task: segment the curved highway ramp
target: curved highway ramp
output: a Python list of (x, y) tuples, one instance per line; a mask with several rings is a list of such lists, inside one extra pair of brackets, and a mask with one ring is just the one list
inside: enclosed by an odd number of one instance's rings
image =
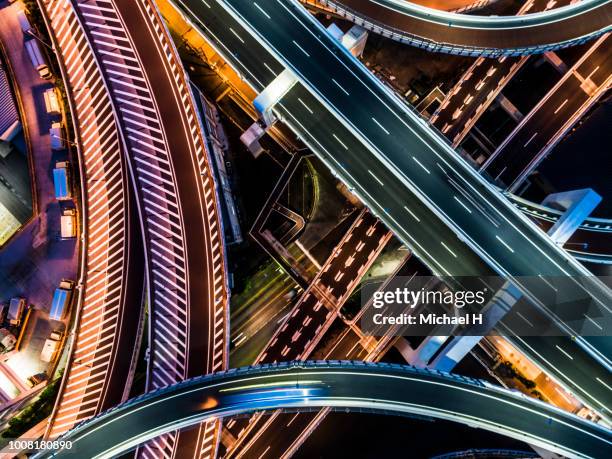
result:
[(505, 55), (523, 55), (540, 53), (579, 44), (604, 33), (612, 28), (612, 2), (608, 0), (588, 0), (538, 13), (515, 16), (481, 16), (452, 13), (425, 7), (404, 0), (300, 0), (303, 4), (341, 17), (371, 31), (395, 40), (432, 51), (463, 55), (494, 57)]
[(168, 432), (193, 425), (205, 420), (256, 411), (282, 408), (301, 409), (328, 406), (404, 415), (418, 415), (459, 422), (505, 435), (572, 458), (612, 457), (612, 433), (607, 429), (532, 398), (470, 378), (400, 365), (342, 361), (317, 361), (313, 362), (295, 362), (247, 367), (196, 378), (140, 396), (79, 425), (60, 439), (72, 442), (72, 449), (41, 452), (35, 458), (99, 458), (116, 457), (143, 442)]

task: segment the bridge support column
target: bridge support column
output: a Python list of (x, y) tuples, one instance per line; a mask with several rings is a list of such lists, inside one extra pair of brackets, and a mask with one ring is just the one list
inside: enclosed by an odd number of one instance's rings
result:
[[(522, 296), (521, 292), (507, 281), (483, 310), (484, 325), (472, 326), (467, 335), (453, 337), (441, 336), (428, 337), (419, 347), (414, 364), (418, 366), (426, 366), (433, 369), (450, 372), (471, 350), (480, 341), (481, 337), (487, 335)], [(548, 233), (555, 243), (564, 245), (602, 199), (593, 189), (583, 189), (551, 194), (541, 204), (565, 211)]]
[(368, 33), (365, 29), (357, 25), (351, 27), (348, 32), (344, 33), (342, 31), (334, 22), (327, 27), (328, 32), (346, 48), (352, 54), (356, 57), (361, 57), (367, 41)]
[(265, 133), (267, 128), (271, 127), (276, 120), (273, 111), (274, 106), (281, 100), (298, 81), (296, 76), (289, 70), (285, 69), (254, 99), (253, 104), (261, 119), (252, 124), (240, 137), (241, 141), (245, 144), (251, 153), (256, 157), (263, 151), (258, 141)]
[[(488, 335), (496, 325), (510, 310), (523, 295), (511, 282), (505, 282), (503, 286), (499, 289), (482, 311), (483, 317), (483, 324), (471, 326), (463, 335), (446, 338), (436, 350), (437, 354), (433, 360), (429, 356), (427, 367), (433, 369), (449, 372), (476, 346), (482, 337)], [(441, 352), (438, 350), (442, 348)]]
[(542, 204), (564, 212), (552, 228), (547, 232), (557, 245), (564, 245), (600, 202), (603, 198), (591, 188), (551, 194), (545, 198)]

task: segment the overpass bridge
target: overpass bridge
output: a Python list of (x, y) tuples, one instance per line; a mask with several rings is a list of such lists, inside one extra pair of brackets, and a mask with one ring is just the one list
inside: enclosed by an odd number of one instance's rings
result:
[(164, 433), (209, 419), (273, 409), (309, 410), (322, 407), (343, 408), (361, 411), (449, 420), (501, 434), (571, 458), (609, 457), (612, 453), (612, 434), (610, 430), (522, 394), (493, 386), (486, 382), (456, 375), (399, 365), (341, 361), (317, 361), (313, 362), (295, 362), (247, 367), (195, 378), (142, 395), (77, 426), (60, 439), (73, 442), (71, 449), (39, 452), (34, 458), (107, 458), (119, 456), (141, 443)]
[[(466, 239), (452, 231), (444, 219), (445, 214), (437, 214), (428, 207), (428, 199), (421, 200), (414, 192), (413, 182), (404, 180), (398, 171), (379, 163), (380, 153), (361, 138), (353, 125), (345, 121), (343, 114), (355, 115), (360, 112), (369, 130), (365, 136), (382, 145), (389, 140), (382, 128), (371, 119), (381, 122), (376, 114), (363, 115), (364, 107), (401, 107), (397, 117), (403, 120), (410, 118), (409, 128), (403, 125), (394, 134), (401, 146), (394, 158), (401, 158), (403, 170), (427, 180), (430, 176), (415, 160), (416, 154), (422, 152), (425, 156), (416, 158), (433, 175), (440, 174), (441, 168), (434, 163), (428, 166), (421, 161), (430, 161), (431, 149), (445, 151), (454, 162), (461, 162), (443, 139), (438, 136), (415, 114), (408, 114), (409, 108), (391, 95), (377, 89), (377, 100), (350, 92), (352, 104), (337, 113), (332, 106), (333, 97), (348, 99), (335, 82), (342, 84), (335, 76), (336, 66), (342, 71), (349, 69), (350, 78), (358, 76), (362, 82), (354, 86), (374, 87), (381, 84), (355, 63), (347, 63), (352, 57), (344, 52), (314, 21), (305, 11), (302, 16), (299, 5), (280, 3), (279, 11), (264, 11), (273, 19), (274, 27), (270, 29), (266, 15), (246, 1), (243, 6), (252, 9), (254, 19), (263, 21), (259, 28), (252, 28), (242, 19), (237, 19), (226, 11), (225, 4), (180, 0), (175, 3), (184, 16), (190, 19), (190, 27), (200, 32), (217, 51), (255, 91), (262, 91), (288, 65), (256, 30), (292, 35), (297, 38), (282, 37), (288, 51), (295, 50), (292, 58), (304, 60), (303, 65), (318, 73), (332, 99), (323, 98), (306, 80), (295, 85), (274, 108), (277, 116), (300, 136), (326, 165), (426, 264), (436, 273), (444, 275), (494, 275), (495, 271), (483, 261), (477, 253), (465, 244)], [(608, 389), (598, 381), (608, 378), (608, 353), (601, 353), (588, 344), (561, 337), (553, 344), (544, 339), (529, 344), (538, 363), (590, 406), (607, 413)], [(433, 197), (445, 194), (457, 209), (459, 217), (480, 218), (470, 225), (474, 230), (493, 224), (474, 207), (468, 212), (454, 197), (460, 200), (460, 194), (444, 179), (434, 187)], [(479, 176), (471, 178), (480, 188), (490, 190), (495, 202), (504, 206), (512, 206), (497, 190), (493, 191)], [(542, 238), (548, 237), (524, 217), (518, 216), (519, 220)], [(303, 34), (311, 36), (313, 48), (306, 48), (296, 39)], [(515, 255), (491, 234), (502, 255)], [(331, 59), (330, 66), (320, 70), (317, 60), (324, 56)], [(535, 274), (550, 272), (538, 266), (530, 266)], [(605, 365), (594, 365), (593, 354)], [(584, 272), (584, 268), (570, 260), (571, 265)], [(558, 350), (560, 347), (571, 356), (571, 360)], [(550, 245), (546, 245), (559, 254), (559, 248)], [(300, 51), (293, 39), (305, 49)], [(348, 92), (353, 90), (347, 85), (342, 85)], [(577, 371), (582, 365), (588, 372)], [(572, 259), (562, 251), (564, 259)], [(469, 176), (476, 175), (470, 168)]]
[(583, 43), (612, 29), (612, 2), (608, 0), (586, 0), (543, 12), (516, 16), (488, 16), (466, 15), (442, 11), (403, 0), (299, 0), (309, 7), (329, 13), (350, 21), (370, 31), (394, 40), (432, 51), (461, 55), (491, 57), (507, 55), (513, 56), (540, 53)]

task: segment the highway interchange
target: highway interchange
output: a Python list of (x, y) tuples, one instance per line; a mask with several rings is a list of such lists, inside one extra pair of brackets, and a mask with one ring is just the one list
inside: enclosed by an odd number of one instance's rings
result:
[[(477, 274), (493, 273), (479, 257), (450, 230), (420, 200), (410, 193), (391, 171), (377, 163), (369, 149), (317, 99), (304, 86), (297, 84), (276, 107), (284, 121), (302, 135), (302, 139), (344, 180), (355, 187), (355, 193), (429, 266), (437, 273)], [(217, 46), (219, 51), (228, 61), (233, 63), (246, 80), (259, 91), (284, 69), (267, 50), (218, 4), (211, 4), (214, 10), (200, 2), (181, 3), (181, 7)], [(571, 360), (555, 346), (545, 339), (525, 338), (535, 343), (528, 348), (536, 350), (530, 353), (540, 364), (592, 405), (608, 411), (603, 401), (609, 397), (609, 389), (598, 381), (607, 381), (609, 369), (596, 364), (591, 356), (569, 338), (559, 338), (564, 345), (560, 347), (572, 356)], [(479, 225), (493, 226), (487, 217), (475, 210), (471, 215), (453, 198), (459, 192), (451, 192), (448, 197), (462, 218), (476, 217)], [(283, 37), (289, 52), (301, 59), (305, 55), (291, 40)], [(536, 273), (545, 272), (531, 266), (533, 257), (520, 257), (516, 251), (517, 262), (529, 265), (525, 268)], [(366, 120), (376, 137), (387, 136), (369, 115)], [(325, 79), (332, 95), (343, 96), (341, 90), (325, 74)], [(408, 155), (409, 168), (416, 174), (428, 174)], [(245, 4), (244, 8), (250, 6), (255, 20), (267, 22), (267, 17), (256, 8)], [(498, 239), (493, 238), (493, 245), (504, 255), (513, 255)], [(355, 97), (352, 109), (359, 110), (361, 98)], [(584, 368), (595, 370), (583, 373), (575, 369), (584, 362)], [(435, 165), (428, 168), (431, 173), (440, 174), (440, 168)], [(369, 171), (378, 166), (375, 175), (384, 185), (374, 179)], [(301, 30), (294, 23), (286, 29), (295, 32)], [(292, 21), (292, 16), (284, 15), (278, 21)], [(372, 188), (377, 192), (376, 199), (368, 193)], [(496, 201), (500, 199), (496, 191), (491, 191)], [(319, 46), (318, 40), (313, 38), (313, 46)], [(539, 231), (526, 222), (531, 231)], [(329, 46), (334, 50), (335, 44), (330, 40)], [(344, 50), (336, 49), (339, 56)], [(364, 103), (360, 108), (372, 106)], [(427, 157), (422, 160), (429, 162), (431, 158)], [(319, 35), (325, 39), (325, 32)]]
[[(262, 89), (287, 66), (300, 79), (274, 110), (358, 197), (438, 275), (500, 275), (513, 279), (536, 307), (533, 313), (555, 318), (544, 303), (550, 291), (582, 289), (599, 311), (600, 324), (586, 323), (582, 332), (598, 334), (597, 329), (609, 328), (611, 291), (547, 237), (457, 156), (450, 146), (343, 49), (297, 2), (266, 2), (178, 0), (181, 7), (257, 91)], [(152, 3), (142, 0), (137, 18), (127, 3), (101, 1), (79, 6), (103, 72), (114, 76), (108, 90), (123, 133), (122, 146), (130, 155), (131, 180), (139, 198), (139, 213), (147, 247), (148, 279), (157, 286), (149, 291), (155, 308), (165, 308), (151, 332), (160, 334), (158, 352), (151, 361), (150, 389), (223, 368), (226, 356), (218, 353), (218, 342), (225, 349), (225, 325), (218, 315), (226, 316), (222, 242), (206, 160), (192, 105), (180, 103), (190, 98), (167, 36)], [(608, 414), (610, 356), (607, 350), (580, 339), (575, 343), (566, 336), (553, 339), (517, 338), (523, 350), (604, 415)], [(581, 421), (546, 406), (549, 424), (564, 419), (551, 430), (544, 422), (535, 424), (540, 433), (530, 431), (507, 411), (492, 412), (476, 402), (478, 424), (575, 457), (594, 457), (592, 448), (610, 449), (609, 433), (593, 426), (574, 428)], [(392, 392), (388, 386), (363, 384), (363, 394), (356, 395), (341, 378), (332, 376), (324, 387), (307, 388), (316, 396), (292, 406), (336, 404), (379, 409), (380, 401), (361, 403), (360, 398), (378, 398), (367, 390)], [(287, 401), (247, 392), (245, 396), (219, 397), (241, 407), (208, 414), (217, 415), (284, 407)], [(528, 405), (533, 401), (476, 384), (480, 390), (497, 392), (492, 398), (509, 406)], [(162, 432), (158, 427), (138, 438), (121, 424), (111, 425), (117, 435), (134, 435), (128, 447)], [(428, 414), (466, 421), (461, 406), (438, 411), (430, 406)], [(184, 406), (191, 414), (205, 407), (193, 398)], [(167, 433), (185, 424), (170, 418), (162, 433)], [(572, 325), (560, 324), (559, 334), (578, 335)], [(179, 351), (192, 342), (202, 353)], [(601, 443), (587, 445), (582, 436), (587, 433)], [(168, 343), (177, 351), (167, 365)], [(191, 425), (205, 419), (199, 412), (188, 421)], [(167, 339), (168, 327), (177, 330), (175, 341)], [(394, 401), (383, 408), (393, 410), (406, 401)], [(441, 401), (462, 404), (461, 397), (449, 397)], [(572, 16), (569, 8), (549, 17)], [(91, 422), (110, 419), (117, 414), (116, 410)], [(165, 152), (172, 131), (172, 157)], [(564, 276), (564, 281), (546, 280), (542, 276)], [(69, 435), (82, 435), (88, 427), (82, 426)], [(585, 279), (580, 284), (566, 281), (573, 276)], [(485, 418), (491, 414), (504, 419), (491, 422)], [(190, 439), (186, 450), (192, 451), (197, 440)], [(157, 384), (154, 378), (156, 360), (160, 374)], [(161, 423), (158, 415), (146, 419), (151, 423)], [(166, 209), (161, 216), (149, 206)], [(171, 253), (172, 264), (159, 253)], [(336, 395), (318, 398), (322, 390)], [(187, 134), (177, 144), (176, 132)], [(159, 53), (137, 52), (143, 49), (157, 49)], [(366, 376), (360, 368), (351, 377)], [(213, 435), (208, 428), (205, 435), (211, 443)], [(167, 322), (168, 305), (174, 318)], [(187, 273), (199, 279), (190, 284)], [(119, 438), (107, 433), (106, 442)], [(501, 421), (519, 423), (499, 427)], [(280, 357), (286, 357), (285, 349), (279, 346)], [(178, 299), (168, 302), (167, 292)], [(117, 35), (117, 24), (126, 29)], [(94, 452), (91, 442), (84, 450)], [(84, 417), (71, 417), (70, 424)], [(115, 34), (112, 39), (100, 29)], [(290, 394), (289, 406), (297, 400)], [(199, 200), (178, 198), (198, 196)]]

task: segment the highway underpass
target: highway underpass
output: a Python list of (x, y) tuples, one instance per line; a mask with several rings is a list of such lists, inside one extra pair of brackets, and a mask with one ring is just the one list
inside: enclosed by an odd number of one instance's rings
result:
[(453, 421), (505, 435), (572, 458), (599, 458), (612, 456), (612, 433), (607, 429), (532, 398), (470, 378), (400, 365), (342, 361), (319, 361), (315, 362), (294, 362), (248, 367), (195, 378), (135, 398), (77, 426), (60, 439), (72, 442), (71, 449), (40, 452), (34, 458), (106, 458), (115, 457), (134, 448), (140, 443), (173, 430), (187, 427), (207, 419), (230, 416), (257, 411), (284, 408), (303, 410), (327, 406), (396, 415), (416, 415)]
[(353, 22), (371, 31), (401, 42), (433, 51), (464, 55), (495, 57), (503, 55), (522, 55), (545, 52), (582, 43), (612, 29), (612, 2), (608, 0), (587, 0), (537, 13), (514, 16), (483, 16), (452, 13), (417, 5), (409, 1), (393, 0), (299, 0), (309, 6), (336, 15)]

